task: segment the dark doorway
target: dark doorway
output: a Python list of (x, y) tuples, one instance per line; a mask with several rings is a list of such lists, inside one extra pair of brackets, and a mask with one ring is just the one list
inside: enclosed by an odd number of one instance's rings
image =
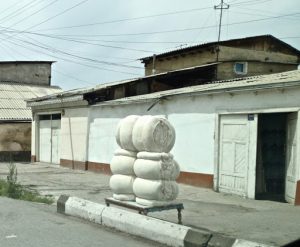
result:
[(257, 152), (256, 181), (256, 199), (279, 201), (284, 202), (285, 182), (286, 144), (287, 113), (273, 113), (271, 114), (260, 114), (258, 120), (258, 129)]

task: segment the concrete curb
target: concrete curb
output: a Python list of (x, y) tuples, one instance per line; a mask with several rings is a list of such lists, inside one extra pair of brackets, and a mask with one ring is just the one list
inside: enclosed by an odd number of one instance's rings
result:
[(161, 220), (113, 207), (108, 207), (104, 205), (92, 202), (76, 197), (70, 197), (66, 195), (61, 195), (57, 202), (57, 212), (64, 214), (81, 218), (98, 224), (116, 229), (120, 231), (155, 241), (169, 246), (180, 247), (260, 247), (270, 247), (270, 246), (243, 240), (230, 238), (216, 234), (211, 234), (210, 232), (197, 230), (190, 227), (176, 224)]

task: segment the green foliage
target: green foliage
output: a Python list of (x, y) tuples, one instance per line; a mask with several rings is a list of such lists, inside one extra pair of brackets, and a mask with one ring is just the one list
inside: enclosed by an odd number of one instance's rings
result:
[(5, 196), (10, 198), (23, 200), (28, 201), (44, 203), (48, 204), (52, 204), (55, 200), (50, 196), (41, 196), (37, 191), (33, 191), (28, 189), (21, 185), (17, 183), (17, 169), (15, 164), (11, 163), (10, 163), (8, 167), (9, 173), (8, 171), (7, 180), (0, 179), (0, 196)]

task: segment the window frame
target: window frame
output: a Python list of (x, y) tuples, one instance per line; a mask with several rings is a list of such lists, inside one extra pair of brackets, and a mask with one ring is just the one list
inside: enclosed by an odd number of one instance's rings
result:
[[(242, 75), (246, 75), (248, 72), (248, 63), (246, 62), (235, 62), (233, 68), (235, 74)], [(236, 68), (237, 64), (242, 64), (243, 66), (243, 71), (237, 71)]]

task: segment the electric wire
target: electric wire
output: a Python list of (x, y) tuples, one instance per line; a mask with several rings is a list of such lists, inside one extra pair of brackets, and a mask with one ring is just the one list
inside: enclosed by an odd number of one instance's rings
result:
[(15, 38), (16, 40), (21, 41), (30, 45), (38, 47), (55, 53), (59, 53), (65, 55), (78, 59), (90, 62), (108, 65), (112, 66), (116, 66), (121, 67), (133, 69), (141, 69), (141, 67), (127, 65), (116, 63), (98, 60), (85, 57), (63, 51), (56, 48), (50, 47), (36, 40), (31, 38), (29, 38), (33, 40), (33, 42), (28, 42), (30, 41), (23, 40), (16, 38)]
[(80, 2), (62, 11), (57, 14), (46, 19), (45, 20), (27, 28), (26, 30), (28, 30), (41, 25), (59, 16), (60, 16), (81, 5), (90, 0), (84, 0)]
[(26, 0), (20, 0), (22, 1), (17, 1), (17, 3), (13, 3), (13, 4), (9, 6), (5, 9), (1, 11), (1, 15), (2, 15), (9, 10), (14, 7), (15, 7), (25, 1)]
[(13, 38), (5, 41), (8, 42), (20, 47), (30, 50), (36, 53), (41, 54), (41, 53), (67, 62), (75, 64), (80, 65), (87, 67), (92, 68), (103, 71), (108, 71), (115, 72), (123, 74), (131, 75), (140, 76), (140, 74), (123, 71), (111, 69), (100, 67), (93, 65), (87, 64), (69, 59), (56, 55), (52, 54), (54, 53), (49, 53), (44, 51), (40, 49), (38, 50), (34, 48), (30, 47), (32, 46), (29, 47), (25, 45), (20, 44), (20, 42), (23, 43), (25, 43), (21, 40), (16, 40), (19, 42), (14, 42), (13, 40), (17, 38)]
[(30, 18), (34, 15), (38, 13), (52, 5), (56, 3), (59, 0), (55, 0), (53, 1), (41, 8), (31, 14), (27, 16), (26, 16), (20, 20), (14, 23), (7, 28), (10, 28), (29, 18)]
[[(62, 15), (63, 14), (64, 14), (69, 11), (79, 6), (88, 1), (90, 0), (84, 0), (80, 2), (62, 11), (57, 14), (46, 19), (40, 22), (29, 27), (24, 30), (23, 29), (20, 33), (22, 33), (29, 30), (33, 28), (41, 25), (57, 17)], [(11, 36), (10, 36), (5, 39), (7, 39), (13, 37)], [(18, 33), (16, 34), (15, 34), (12, 36), (19, 35)], [(2, 42), (1, 40), (0, 43)]]
[[(78, 36), (83, 37), (81, 36), (92, 37), (106, 37), (111, 36), (109, 37), (128, 36), (149, 35), (159, 34), (170, 33), (179, 32), (192, 31), (197, 30), (214, 28), (219, 25), (208, 25), (210, 26), (200, 27), (185, 28), (179, 29), (175, 29), (159, 31), (148, 32), (134, 33), (113, 34), (98, 34), (88, 35), (78, 34), (54, 36), (52, 33), (52, 35), (33, 32), (27, 32), (29, 33), (42, 36), (55, 38), (58, 39), (63, 39), (62, 37), (74, 37)], [(242, 21), (234, 22), (226, 24), (226, 25), (230, 26), (244, 24), (257, 22), (275, 19), (278, 19), (289, 16), (299, 16), (300, 12), (295, 12), (297, 13), (292, 13), (275, 16), (268, 17), (264, 18), (255, 19)], [(19, 32), (23, 32), (21, 31), (16, 31)]]
[(28, 3), (27, 3), (18, 9), (9, 14), (2, 18), (0, 18), (0, 23), (3, 24), (3, 23), (8, 21), (9, 20), (10, 20), (16, 16), (19, 16), (21, 12), (22, 13), (23, 13), (28, 9), (32, 8), (36, 2), (38, 2), (37, 5), (40, 4), (39, 0), (33, 0)]
[(100, 83), (91, 83), (87, 81), (83, 80), (73, 76), (60, 71), (56, 69), (53, 69), (54, 72), (60, 74), (65, 77), (73, 79), (77, 81), (82, 82), (89, 85), (96, 85)]
[[(182, 14), (192, 12), (205, 10), (213, 8), (215, 6), (208, 6), (206, 7), (189, 9), (176, 11), (169, 12), (151, 15), (142, 16), (136, 17), (119, 19), (108, 21), (97, 22), (84, 24), (77, 25), (67, 26), (53, 28), (41, 29), (35, 31), (43, 31), (58, 30), (67, 29), (78, 28), (94, 26), (99, 25), (116, 23), (123, 22), (132, 21), (150, 18), (173, 15)], [(231, 5), (236, 6), (240, 6), (244, 4), (252, 4), (253, 2), (258, 3), (258, 2), (263, 3), (261, 2), (273, 1), (271, 0), (267, 0), (263, 1), (259, 0), (254, 0), (249, 1), (245, 1), (239, 2), (235, 4), (234, 3)]]

